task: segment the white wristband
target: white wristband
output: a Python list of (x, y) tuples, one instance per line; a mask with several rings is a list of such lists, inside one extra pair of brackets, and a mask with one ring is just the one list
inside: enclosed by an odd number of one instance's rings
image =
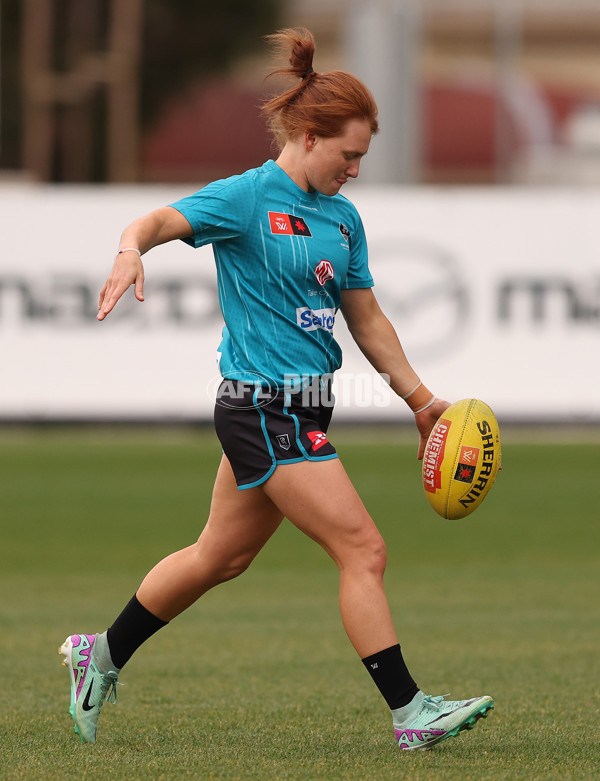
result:
[(121, 249), (117, 252), (117, 256), (123, 253), (128, 251), (132, 251), (136, 252), (139, 256), (141, 259), (142, 254), (140, 250), (138, 248), (128, 247), (130, 248), (125, 248)]
[(437, 401), (437, 397), (433, 396), (432, 396), (431, 400), (425, 405), (419, 409), (413, 411), (415, 415), (420, 413), (426, 410), (430, 407)]
[(407, 394), (403, 395), (400, 397), (402, 400), (406, 400), (412, 395), (413, 395), (416, 390), (422, 385), (422, 381), (420, 379), (418, 383), (418, 384), (410, 390)]

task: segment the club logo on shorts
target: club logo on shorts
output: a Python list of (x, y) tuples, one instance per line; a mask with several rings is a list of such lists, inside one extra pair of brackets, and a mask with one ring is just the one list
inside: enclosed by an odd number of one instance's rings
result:
[(285, 450), (289, 450), (291, 446), (290, 440), (288, 434), (280, 434), (275, 436), (278, 443), (281, 448)]
[(315, 268), (315, 275), (318, 282), (321, 287), (323, 287), (327, 281), (334, 278), (334, 270), (332, 265), (330, 261), (325, 260), (321, 260)]
[(328, 440), (325, 433), (320, 431), (314, 431), (306, 433), (312, 444), (312, 450), (316, 451), (325, 444), (328, 443)]
[(268, 211), (271, 233), (279, 235), (300, 235), (308, 237), (312, 237), (311, 232), (306, 222), (303, 218), (293, 215)]

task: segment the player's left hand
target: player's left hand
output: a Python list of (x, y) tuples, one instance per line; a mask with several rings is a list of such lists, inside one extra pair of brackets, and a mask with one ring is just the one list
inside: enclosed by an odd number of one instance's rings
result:
[(438, 419), (450, 405), (450, 403), (441, 399), (437, 399), (432, 405), (422, 412), (415, 415), (415, 422), (420, 435), (420, 439), (418, 453), (418, 460), (422, 460), (424, 455), (426, 444), (430, 434)]
[(140, 257), (136, 252), (130, 251), (117, 255), (110, 275), (101, 290), (99, 298), (97, 319), (101, 321), (108, 315), (125, 292), (132, 284), (135, 288), (135, 297), (140, 301), (144, 301), (143, 287), (144, 283), (144, 268)]

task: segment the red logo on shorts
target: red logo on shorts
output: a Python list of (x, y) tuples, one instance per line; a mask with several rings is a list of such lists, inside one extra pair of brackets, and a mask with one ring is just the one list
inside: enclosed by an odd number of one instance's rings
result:
[(326, 435), (320, 431), (313, 431), (306, 434), (313, 444), (312, 445), (312, 449), (315, 451), (328, 442)]
[(330, 280), (334, 278), (334, 270), (332, 265), (330, 261), (325, 260), (321, 260), (319, 264), (315, 267), (315, 275), (318, 282), (320, 286), (325, 286), (326, 281)]

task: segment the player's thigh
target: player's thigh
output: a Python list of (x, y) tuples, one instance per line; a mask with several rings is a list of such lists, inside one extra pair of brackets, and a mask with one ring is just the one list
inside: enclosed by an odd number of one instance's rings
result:
[(383, 555), (384, 543), (373, 521), (339, 459), (322, 461), (307, 461), (278, 466), (274, 473), (265, 484), (264, 491), (294, 525), (320, 544), (340, 563), (350, 555), (377, 551)]
[(244, 556), (250, 559), (260, 550), (279, 526), (283, 518), (283, 513), (260, 488), (238, 490), (232, 470), (227, 458), (223, 455), (217, 474), (213, 490), (209, 518), (198, 541), (198, 548), (203, 554), (223, 560), (230, 560), (238, 556)]

